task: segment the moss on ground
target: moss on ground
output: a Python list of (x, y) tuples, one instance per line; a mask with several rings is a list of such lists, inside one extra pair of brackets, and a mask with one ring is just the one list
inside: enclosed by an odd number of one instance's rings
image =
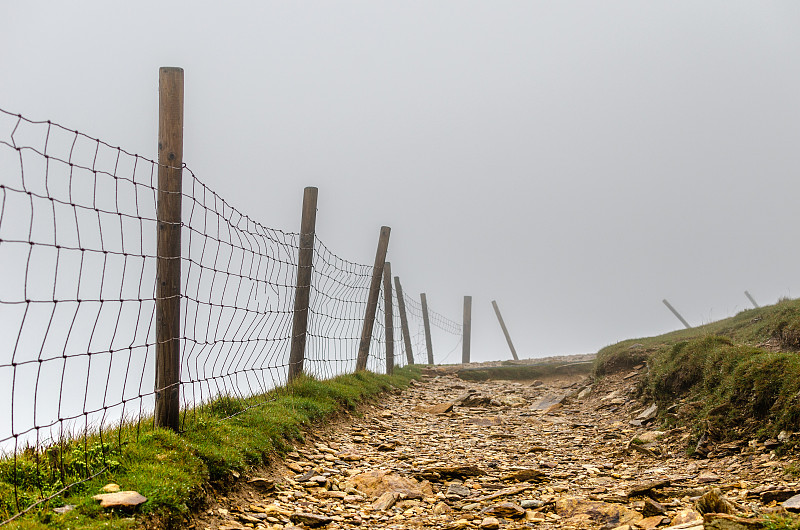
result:
[[(123, 490), (136, 490), (149, 499), (136, 515), (155, 518), (169, 526), (182, 527), (188, 513), (202, 502), (204, 488), (211, 483), (225, 483), (231, 475), (265, 463), (270, 455), (287, 451), (294, 440), (302, 440), (304, 430), (313, 423), (340, 411), (351, 410), (358, 404), (383, 391), (405, 387), (421, 373), (417, 366), (398, 368), (392, 376), (361, 372), (321, 381), (303, 375), (290, 384), (263, 395), (242, 399), (224, 396), (186, 414), (183, 434), (153, 428), (148, 420), (105, 433), (102, 442), (98, 435), (70, 440), (44, 450), (19, 453), (15, 463), (13, 458), (0, 459), (0, 520), (4, 520), (17, 512), (14, 489), (23, 508), (40, 498), (49, 496), (78, 477), (102, 471), (96, 478), (71, 488), (4, 527), (10, 529), (120, 529), (137, 527), (137, 520), (128, 514), (103, 511), (91, 497), (110, 481), (119, 484)], [(53, 507), (72, 504), (76, 508), (63, 515), (54, 514)], [(64, 465), (50, 465), (47, 459), (60, 458)], [(63, 468), (65, 476), (58, 476)]]

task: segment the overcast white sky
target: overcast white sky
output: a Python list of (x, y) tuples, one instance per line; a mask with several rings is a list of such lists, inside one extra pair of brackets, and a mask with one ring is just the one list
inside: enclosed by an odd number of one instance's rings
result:
[(621, 339), (660, 333), (681, 326), (660, 302), (667, 297), (692, 325), (722, 318), (748, 307), (745, 288), (763, 305), (800, 292), (797, 198), (800, 186), (800, 3), (795, 1), (543, 2), (406, 1), (320, 2), (34, 1), (3, 3), (0, 12), (0, 107), (36, 119), (49, 119), (151, 158), (156, 157), (158, 67), (181, 66), (186, 72), (185, 160), (199, 178), (244, 212), (270, 227), (298, 231), (303, 186), (319, 186), (318, 233), (330, 248), (346, 259), (371, 264), (381, 224), (393, 227), (389, 258), (409, 294), (427, 292), (432, 308), (460, 321), (463, 294), (474, 296), (473, 360), (510, 358), (489, 302), (497, 299), (521, 357), (590, 352)]

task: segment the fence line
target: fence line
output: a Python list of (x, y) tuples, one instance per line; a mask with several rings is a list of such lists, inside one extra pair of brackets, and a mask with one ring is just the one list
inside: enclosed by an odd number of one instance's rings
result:
[[(112, 465), (111, 454), (143, 428), (152, 428), (155, 399), (157, 282), (158, 182), (159, 163), (50, 121), (34, 121), (0, 108), (0, 259), (5, 271), (0, 286), (0, 404), (0, 452), (0, 478), (14, 486), (13, 500), (0, 496), (0, 525), (52, 495), (59, 495)], [(221, 396), (252, 398), (286, 383), (292, 332), (300, 234), (267, 227), (233, 207), (182, 163), (180, 272), (180, 389), (182, 417)], [(373, 268), (338, 257), (315, 234), (304, 371), (321, 379), (355, 370)], [(376, 372), (385, 370), (385, 303), (377, 303), (366, 367)], [(411, 339), (416, 357), (425, 363), (420, 303), (404, 296), (414, 333)], [(391, 298), (394, 351), (404, 351), (397, 299)], [(459, 335), (460, 325), (431, 310), (431, 322), (441, 332)], [(71, 450), (82, 444), (84, 465), (75, 465)], [(36, 477), (34, 491), (21, 488), (27, 474)], [(395, 364), (402, 365), (406, 356), (395, 354)], [(90, 457), (87, 444), (99, 440)]]
[[(415, 330), (412, 336), (413, 349), (415, 356), (415, 362), (419, 364), (427, 364), (429, 359), (427, 349), (423, 320), (423, 308), (421, 302), (404, 292), (404, 300), (409, 318), (413, 318), (415, 325)], [(440, 364), (447, 360), (450, 356), (461, 344), (463, 333), (461, 324), (446, 317), (442, 314), (430, 308), (430, 304), (428, 304), (428, 316), (431, 327), (436, 329), (444, 335), (454, 336), (458, 338), (458, 342), (453, 349), (443, 356), (437, 356), (437, 362)]]

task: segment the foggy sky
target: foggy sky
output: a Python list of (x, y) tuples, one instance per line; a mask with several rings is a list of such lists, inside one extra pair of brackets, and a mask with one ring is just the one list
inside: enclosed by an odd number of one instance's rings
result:
[(269, 227), (298, 231), (303, 186), (319, 186), (318, 235), (340, 257), (372, 264), (380, 225), (393, 227), (388, 257), (408, 294), (427, 293), (432, 309), (460, 321), (463, 294), (473, 295), (473, 360), (511, 357), (489, 303), (496, 298), (521, 357), (590, 352), (621, 339), (658, 334), (681, 326), (660, 302), (667, 297), (693, 326), (749, 308), (745, 288), (763, 305), (800, 294), (799, 247), (796, 242), (800, 122), (800, 5), (795, 2), (473, 2), (460, 0), (429, 2), (154, 2), (6, 2), (0, 9), (0, 107), (36, 119), (49, 119), (150, 158), (156, 158), (158, 67), (179, 66), (185, 68), (185, 161), (200, 179), (239, 209)]

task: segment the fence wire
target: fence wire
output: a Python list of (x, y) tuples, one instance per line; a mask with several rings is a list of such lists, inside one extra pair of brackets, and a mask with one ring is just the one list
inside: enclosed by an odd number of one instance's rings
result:
[[(362, 326), (366, 309), (373, 267), (350, 262), (337, 256), (326, 247), (322, 241), (316, 237), (314, 251), (314, 266), (310, 300), (309, 320), (306, 346), (305, 371), (318, 377), (326, 377), (354, 370), (360, 341)], [(377, 338), (373, 332), (373, 347)]]
[[(0, 109), (0, 262), (3, 266), (0, 300), (0, 525), (51, 498), (59, 495), (116, 466), (114, 458), (124, 444), (153, 426), (155, 368), (158, 163), (50, 121), (37, 121)], [(300, 234), (266, 227), (233, 207), (184, 166), (182, 192), (180, 373), (183, 420), (219, 397), (241, 397), (257, 404), (268, 401), (271, 390), (286, 383), (293, 322)], [(304, 371), (317, 378), (329, 378), (355, 369), (373, 267), (342, 259), (316, 237), (315, 241)], [(386, 323), (382, 288), (371, 339), (368, 370), (386, 371)], [(420, 303), (405, 296), (414, 353), (419, 362), (427, 363)], [(395, 366), (407, 364), (397, 299), (392, 295)], [(460, 335), (460, 325), (430, 310), (431, 324), (444, 333)]]
[(182, 200), (184, 225), (182, 243), (182, 337), (182, 392), (184, 411), (220, 395), (242, 397), (265, 393), (285, 381), (287, 362), (285, 354), (291, 342), (293, 308), (299, 235), (265, 227), (234, 208), (189, 172), (188, 187), (184, 187)]
[[(107, 424), (140, 419), (152, 408), (153, 393), (157, 163), (49, 121), (33, 121), (0, 109), (0, 258), (4, 273), (0, 288), (0, 403), (0, 448), (7, 456), (0, 460), (0, 479), (13, 486), (13, 498), (0, 497), (0, 518), (5, 518), (62, 489), (77, 484), (109, 466), (113, 440), (108, 439)], [(34, 485), (23, 492), (20, 484)]]
[[(431, 329), (432, 339), (440, 338), (446, 343), (451, 343), (456, 340), (455, 345), (443, 355), (434, 346), (434, 359), (437, 364), (441, 364), (448, 360), (461, 344), (461, 340), (463, 336), (462, 325), (433, 310), (428, 301), (428, 316)], [(425, 336), (422, 307), (421, 302), (404, 293), (404, 298), (412, 339), (415, 363), (422, 364), (428, 364), (427, 342)], [(432, 341), (438, 344), (437, 340)]]

